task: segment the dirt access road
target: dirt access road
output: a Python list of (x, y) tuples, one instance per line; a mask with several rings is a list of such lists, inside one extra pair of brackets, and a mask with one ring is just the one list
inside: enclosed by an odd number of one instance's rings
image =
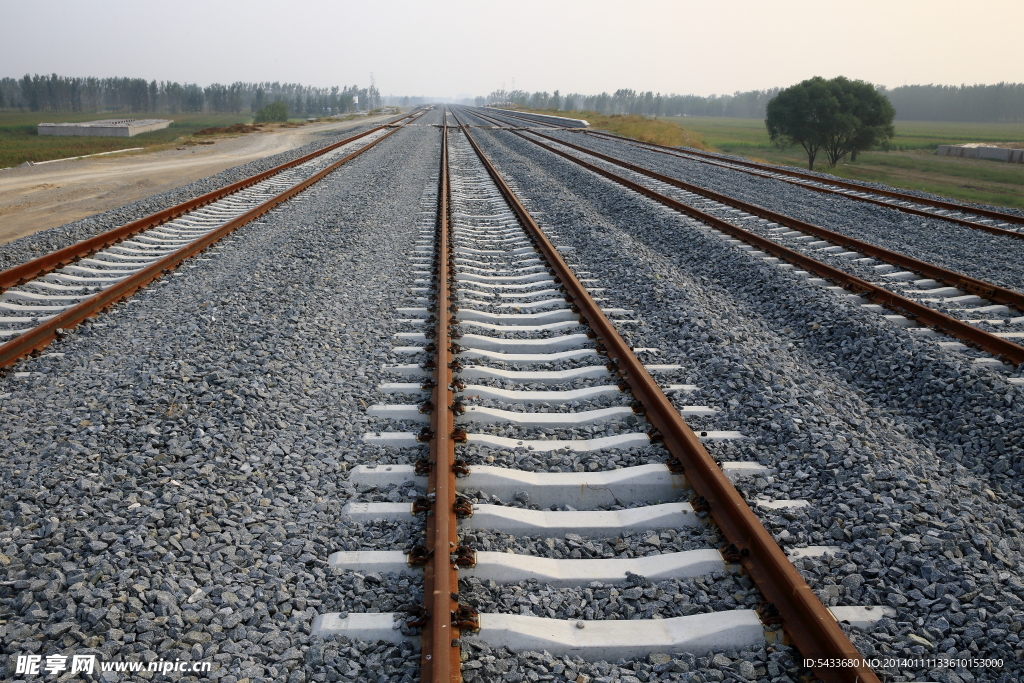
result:
[(14, 168), (0, 171), (0, 244), (49, 228), (58, 226), (181, 186), (241, 164), (296, 148), (313, 141), (318, 133), (330, 130), (344, 130), (370, 123), (380, 123), (394, 116), (377, 116), (336, 123), (309, 124), (296, 128), (282, 128), (230, 138), (217, 138), (214, 145), (200, 145), (149, 153), (103, 156)]

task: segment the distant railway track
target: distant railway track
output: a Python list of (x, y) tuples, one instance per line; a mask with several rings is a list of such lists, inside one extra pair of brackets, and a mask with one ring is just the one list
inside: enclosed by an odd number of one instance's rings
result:
[[(1024, 294), (892, 251), (650, 170), (635, 164), (528, 129), (517, 129), (510, 132), (587, 169), (664, 204), (763, 251), (753, 254), (786, 261), (848, 290), (865, 305), (883, 307), (897, 315), (892, 319), (899, 324), (921, 325), (923, 330), (943, 333), (1014, 365), (1024, 364), (1024, 348), (1012, 340), (1024, 338), (1024, 332), (989, 332), (980, 325), (1008, 321), (1024, 324)], [(846, 271), (846, 265), (855, 261), (873, 264), (881, 260), (876, 282), (869, 282)], [(840, 256), (831, 265), (799, 249), (800, 240), (814, 240), (806, 243), (816, 256)], [(765, 224), (756, 232), (743, 226), (752, 215)], [(957, 306), (964, 320), (937, 309)], [(897, 283), (911, 283), (916, 289), (899, 291)], [(475, 115), (494, 123), (496, 118), (475, 111)], [(698, 200), (709, 202), (697, 209)], [(1021, 315), (1009, 319), (1013, 311)]]
[[(726, 157), (689, 148), (683, 149), (634, 140), (605, 132), (578, 128), (563, 127), (559, 129), (607, 139), (680, 158), (697, 161), (794, 184), (813, 191), (836, 195), (893, 209), (910, 214), (930, 218), (937, 218), (978, 230), (1024, 240), (1024, 217), (993, 210), (872, 187), (835, 178), (827, 178), (786, 168)], [(524, 118), (509, 113), (500, 115), (535, 126), (541, 125), (537, 120)]]
[(0, 288), (0, 369), (11, 365), (30, 353), (38, 353), (58, 336), (178, 267), (182, 262), (205, 251), (233, 231), (268, 212), (395, 133), (403, 125), (423, 114), (419, 109), (384, 125), (378, 126), (268, 170), (1, 272)]

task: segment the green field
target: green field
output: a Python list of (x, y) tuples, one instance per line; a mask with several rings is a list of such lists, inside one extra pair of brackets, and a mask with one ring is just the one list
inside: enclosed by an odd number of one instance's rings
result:
[[(1024, 164), (1010, 164), (993, 161), (938, 157), (935, 152), (938, 145), (978, 142), (1024, 144), (1024, 124), (935, 122), (897, 121), (895, 136), (888, 151), (862, 152), (855, 163), (841, 163), (833, 170), (819, 160), (814, 169), (849, 179), (885, 183), (895, 187), (925, 191), (965, 201), (1020, 208), (1024, 208)], [(703, 117), (663, 118), (685, 128), (702, 141), (708, 149), (739, 155), (768, 163), (806, 168), (806, 154), (798, 147), (780, 149), (770, 143), (763, 120)]]
[[(236, 114), (166, 114), (136, 113), (128, 115), (122, 113), (54, 114), (8, 110), (0, 110), (0, 168), (16, 166), (26, 161), (38, 162), (139, 147), (158, 148), (175, 144), (178, 140), (204, 128), (228, 126), (232, 124), (251, 121), (251, 116)], [(174, 120), (169, 128), (126, 138), (38, 136), (36, 125), (42, 122), (75, 122), (120, 117), (141, 119), (148, 118), (161, 118)]]

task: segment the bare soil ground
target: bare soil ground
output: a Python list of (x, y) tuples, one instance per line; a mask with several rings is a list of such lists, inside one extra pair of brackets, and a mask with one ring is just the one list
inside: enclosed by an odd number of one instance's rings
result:
[(313, 141), (318, 133), (330, 130), (343, 130), (386, 120), (393, 116), (378, 116), (337, 123), (320, 123), (294, 127), (281, 127), (234, 137), (216, 138), (215, 143), (153, 152), (88, 158), (0, 170), (0, 244), (46, 229), (58, 226), (172, 189), (250, 161), (288, 151)]

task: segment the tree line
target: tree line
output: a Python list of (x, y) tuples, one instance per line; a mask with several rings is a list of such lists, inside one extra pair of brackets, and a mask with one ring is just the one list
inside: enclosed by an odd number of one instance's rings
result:
[(477, 98), (481, 102), (513, 103), (526, 108), (591, 111), (606, 115), (631, 114), (650, 116), (699, 116), (753, 118), (763, 117), (767, 102), (778, 93), (779, 87), (761, 91), (738, 92), (732, 95), (715, 95), (707, 96), (666, 94), (620, 89), (611, 94), (605, 92), (595, 95), (572, 93), (562, 95), (557, 89), (554, 93), (495, 90), (486, 98)]
[[(575, 93), (563, 95), (557, 90), (552, 93), (538, 92), (495, 90), (486, 98), (477, 98), (477, 103), (511, 103), (528, 108), (591, 111), (606, 115), (633, 114), (648, 116), (688, 116), (765, 118), (768, 103), (780, 92), (781, 88), (707, 96), (667, 94), (620, 89), (611, 94), (586, 95)], [(922, 120), (976, 122), (1024, 122), (1024, 83), (1000, 83), (992, 85), (910, 85), (889, 89), (878, 85), (877, 90), (887, 97), (895, 109), (897, 120)]]
[(56, 75), (26, 75), (20, 79), (0, 78), (0, 107), (45, 112), (95, 112), (108, 111), (132, 113), (233, 113), (254, 112), (273, 102), (283, 102), (293, 115), (314, 116), (337, 114), (360, 109), (373, 109), (381, 106), (381, 96), (376, 87), (338, 86), (326, 88), (279, 82), (215, 84), (203, 87), (196, 84), (128, 78), (67, 77)]
[(1010, 83), (1002, 82), (994, 85), (920, 85), (902, 86), (888, 90), (879, 88), (889, 99), (897, 111), (897, 119), (912, 120), (979, 122), (1024, 122), (1024, 83)]

